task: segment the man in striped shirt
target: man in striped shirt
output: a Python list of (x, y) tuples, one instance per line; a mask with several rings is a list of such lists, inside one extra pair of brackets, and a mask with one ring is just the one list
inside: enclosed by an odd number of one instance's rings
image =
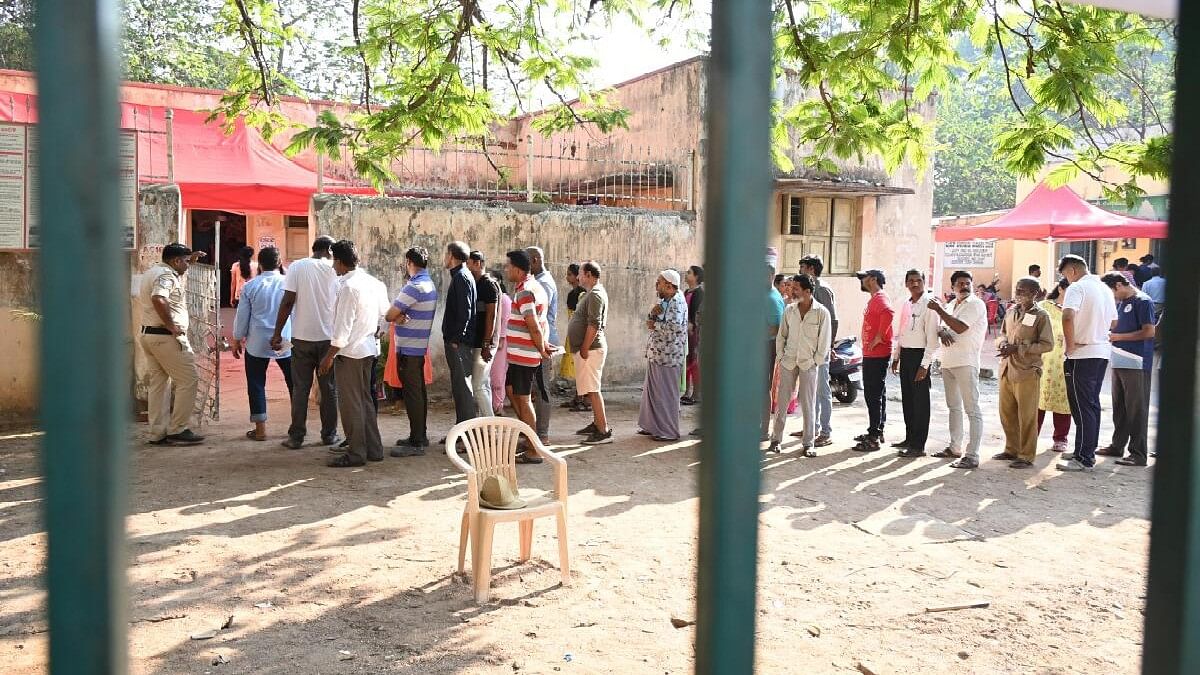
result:
[[(517, 250), (507, 253), (506, 278), (514, 286), (512, 307), (507, 326), (506, 346), (508, 367), (506, 379), (506, 392), (519, 419), (529, 425), (530, 429), (536, 429), (537, 420), (531, 398), (535, 385), (542, 400), (549, 402), (544, 380), (543, 363), (553, 354), (547, 339), (549, 332), (547, 317), (547, 296), (544, 288), (530, 272), (532, 263), (526, 251)], [(518, 463), (540, 464), (543, 460), (532, 446), (527, 445), (525, 450), (518, 458)]]
[(429, 251), (423, 247), (414, 247), (405, 252), (405, 263), (409, 280), (387, 313), (387, 320), (397, 325), (394, 347), (399, 357), (399, 374), (403, 384), (403, 399), (410, 425), (410, 437), (397, 441), (390, 454), (395, 457), (423, 456), (429, 444), (427, 429), (428, 399), (424, 376), (424, 367), (438, 295), (428, 271)]

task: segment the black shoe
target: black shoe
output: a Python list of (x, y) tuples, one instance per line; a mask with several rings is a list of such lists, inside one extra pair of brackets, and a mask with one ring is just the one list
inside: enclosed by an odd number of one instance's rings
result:
[(281, 446), (291, 449), (300, 449), (303, 445), (303, 441), (304, 440), (300, 439), (289, 438), (281, 442)]
[(415, 440), (410, 437), (406, 438), (400, 439), (395, 442), (395, 446), (424, 447), (429, 447), (430, 443), (427, 439), (419, 440)]
[(909, 445), (909, 441), (906, 439), (899, 442), (891, 444), (891, 447), (897, 449), (907, 449)]
[(147, 441), (147, 445), (158, 446), (171, 446), (172, 444), (168, 438), (164, 436), (164, 437)]
[(697, 428), (690, 432), (689, 436), (697, 438), (702, 438), (702, 428)]
[(341, 447), (347, 447), (343, 438), (335, 432), (332, 436), (321, 436), (321, 445), (332, 446), (342, 444)]
[(1145, 467), (1149, 464), (1146, 460), (1139, 460), (1131, 457), (1115, 460), (1115, 464), (1124, 466)]
[(768, 453), (772, 453), (777, 454), (781, 453), (781, 444), (776, 442), (771, 442), (766, 451)]
[(924, 457), (928, 455), (923, 449), (910, 449), (907, 448), (896, 455), (901, 458), (915, 458)]
[(365, 465), (365, 462), (353, 460), (347, 453), (328, 459), (327, 465), (328, 467), (337, 468), (343, 468), (360, 467)]
[(872, 436), (867, 436), (850, 449), (856, 452), (874, 452), (880, 450), (880, 443)]
[(583, 428), (577, 431), (576, 435), (590, 436), (599, 432), (594, 421)]
[(593, 445), (608, 444), (613, 442), (613, 432), (611, 428), (603, 433), (597, 431), (590, 434), (590, 435), (581, 442), (586, 445)]
[[(350, 447), (350, 439), (346, 439), (338, 443), (336, 447), (344, 449)], [(329, 443), (328, 445), (333, 446), (333, 443)]]
[(426, 455), (424, 446), (403, 446), (401, 447), (393, 448), (390, 452), (391, 456), (400, 458), (407, 457), (422, 456)]
[(192, 446), (200, 444), (204, 442), (204, 437), (196, 435), (190, 429), (186, 429), (181, 432), (174, 434), (167, 435), (164, 440), (168, 440), (172, 445), (185, 446)]
[(879, 444), (883, 443), (883, 439), (882, 435), (878, 435), (871, 433), (865, 433), (854, 437), (854, 440), (860, 442), (869, 440)]

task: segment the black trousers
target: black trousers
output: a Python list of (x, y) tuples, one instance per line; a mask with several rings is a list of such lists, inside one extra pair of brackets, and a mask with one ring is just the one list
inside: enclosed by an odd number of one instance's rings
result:
[(1069, 402), (1076, 427), (1075, 438), (1075, 459), (1085, 466), (1094, 466), (1099, 434), (1101, 411), (1100, 394), (1108, 365), (1108, 359), (1090, 358), (1092, 359), (1067, 359), (1064, 365), (1064, 373)]
[(900, 352), (899, 375), (901, 384), (902, 404), (906, 434), (905, 439), (910, 450), (923, 450), (928, 438), (930, 419), (930, 393), (931, 385), (928, 377), (919, 382), (915, 381), (916, 374), (919, 369), (925, 350), (920, 348), (902, 348)]
[(402, 396), (410, 424), (410, 431), (409, 440), (416, 442), (428, 442), (427, 422), (428, 410), (428, 397), (424, 375), (425, 355), (416, 356), (400, 355), (399, 367), (400, 375), (403, 385)]
[(886, 417), (885, 381), (890, 359), (886, 357), (871, 357), (863, 359), (863, 381), (864, 397), (868, 408), (869, 420), (868, 434), (882, 438)]

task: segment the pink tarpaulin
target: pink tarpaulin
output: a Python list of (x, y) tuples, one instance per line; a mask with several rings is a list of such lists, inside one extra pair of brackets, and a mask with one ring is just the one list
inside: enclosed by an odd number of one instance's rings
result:
[[(318, 175), (290, 159), (239, 120), (229, 135), (219, 123), (206, 123), (206, 112), (175, 109), (173, 122), (174, 180), (180, 187), (184, 208), (222, 210), (238, 212), (272, 212), (299, 215), (308, 214), (310, 197), (317, 191)], [(142, 182), (166, 182), (166, 107), (121, 103), (121, 127), (127, 129), (159, 132), (138, 134), (139, 177)], [(0, 102), (0, 120), (36, 124), (36, 96), (30, 94), (4, 93)], [(372, 192), (363, 189), (329, 191)]]
[(1131, 217), (1102, 209), (1085, 201), (1067, 186), (1052, 189), (1042, 182), (1016, 207), (1001, 217), (978, 225), (958, 227), (942, 226), (935, 229), (935, 242), (967, 241), (980, 239), (1077, 241), (1103, 239), (1142, 238), (1162, 239), (1167, 237), (1167, 223)]

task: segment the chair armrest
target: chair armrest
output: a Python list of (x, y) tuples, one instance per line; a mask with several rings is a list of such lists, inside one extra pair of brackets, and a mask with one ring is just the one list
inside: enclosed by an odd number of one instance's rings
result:
[(446, 447), (446, 454), (452, 465), (464, 474), (467, 482), (467, 500), (468, 504), (467, 511), (474, 512), (479, 510), (478, 496), (477, 474), (476, 470), (468, 463), (459, 457), (455, 449), (457, 444), (457, 434), (456, 437), (448, 440)]

